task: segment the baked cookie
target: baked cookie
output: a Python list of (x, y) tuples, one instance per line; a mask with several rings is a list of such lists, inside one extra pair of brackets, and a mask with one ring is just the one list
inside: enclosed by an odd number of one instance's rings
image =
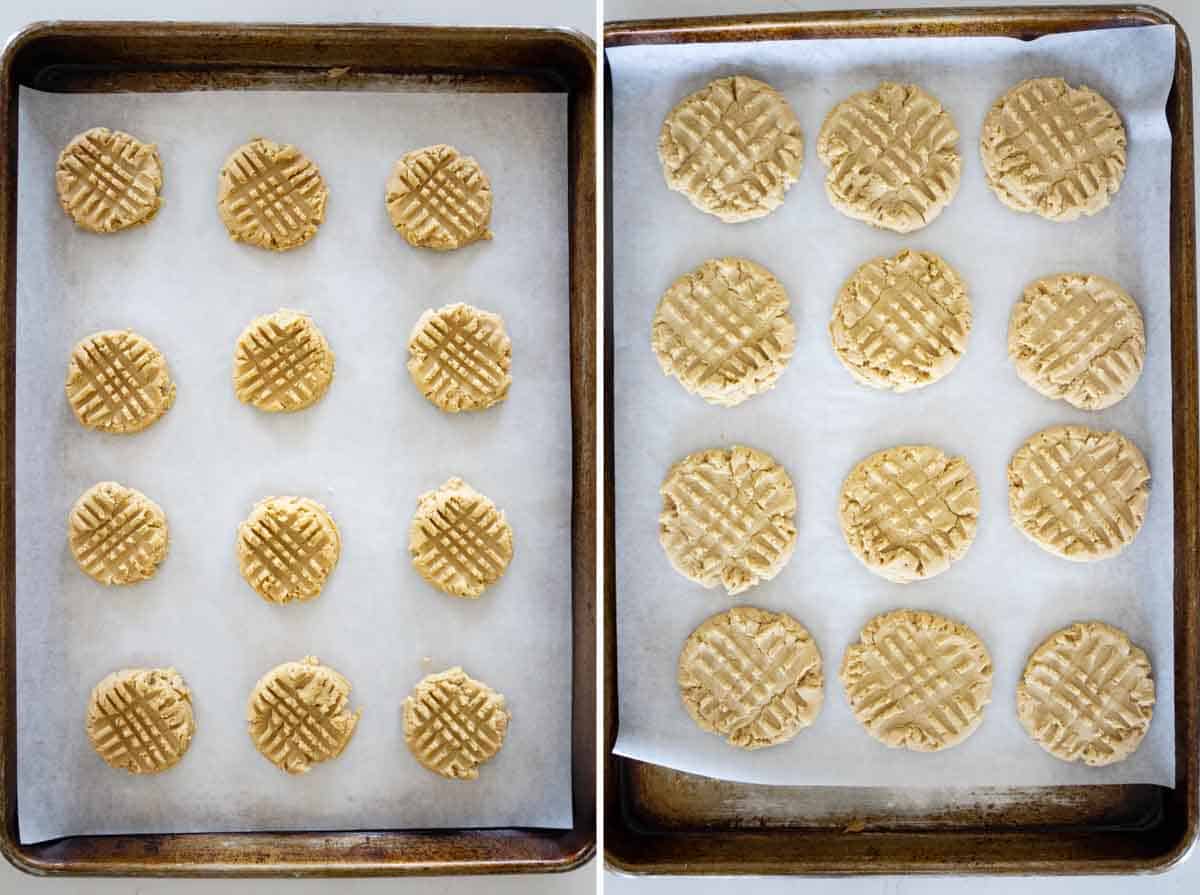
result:
[(893, 582), (904, 583), (930, 578), (945, 571), (965, 554), (975, 537), (981, 495), (972, 469), (962, 457), (948, 457), (934, 446), (904, 445), (880, 451), (859, 462), (844, 482), (839, 509), (841, 530), (850, 549), (870, 571)]
[(287, 496), (266, 498), (255, 505), (249, 517), (239, 525), (237, 545), (240, 572), (249, 585), (268, 602), (283, 604), (295, 601), (306, 601), (317, 597), (338, 562), (341, 544), (340, 532), (325, 507), (309, 498)]
[(235, 348), (233, 375), (235, 394), (240, 401), (267, 412), (291, 412), (304, 409), (314, 404), (324, 396), (334, 378), (335, 356), (322, 332), (305, 312), (281, 309), (273, 313), (253, 319), (239, 337)]
[(232, 239), (276, 251), (286, 251), (302, 245), (311, 239), (324, 219), (328, 190), (317, 166), (292, 145), (282, 145), (259, 137), (233, 151), (219, 173), (218, 208), (222, 219)]
[(423, 312), (410, 334), (408, 370), (415, 385), (428, 400), (442, 410), (453, 413), (486, 409), (506, 399), (511, 382), (511, 363), (512, 347), (501, 316), (461, 303)]
[(980, 147), (986, 181), (1001, 202), (1019, 212), (1034, 212), (1052, 221), (1072, 221), (1082, 215), (1091, 215), (1106, 207), (1122, 182), (1126, 165), (1126, 134), (1119, 115), (1104, 97), (1087, 87), (1070, 87), (1062, 78), (1047, 77), (1022, 81), (994, 103), (984, 119)]
[(426, 581), (450, 596), (477, 598), (504, 574), (513, 556), (513, 533), (502, 511), (489, 499), (458, 478), (450, 478), (438, 489), (421, 494), (417, 510), (411, 524), (409, 550), (414, 566)]
[(333, 669), (322, 665), (316, 657), (308, 656), (301, 661), (283, 663), (270, 670), (258, 681), (248, 701), (247, 716), (250, 736), (257, 750), (279, 768), (290, 774), (307, 773), (313, 765), (336, 757), (341, 754), (352, 738), (362, 710), (348, 711), (351, 686), (347, 679)]
[(798, 179), (804, 154), (803, 132), (787, 100), (769, 85), (744, 75), (720, 78), (680, 101), (666, 117), (658, 141), (658, 153), (669, 188), (685, 195), (694, 206), (731, 224), (765, 216), (781, 205), (786, 191)]
[(128, 434), (144, 430), (166, 413), (175, 401), (176, 388), (170, 376), (165, 358), (150, 341), (131, 331), (110, 331), (96, 332), (79, 342), (73, 349), (68, 366), (65, 389), (68, 401), (79, 422), (87, 428), (115, 434)]
[(1140, 376), (1144, 361), (1146, 342), (1143, 319), (1137, 304), (1119, 285), (1103, 277), (1089, 274), (1060, 274), (1040, 279), (1027, 286), (1011, 313), (1007, 350), (1020, 378), (1044, 396), (1063, 400), (1080, 409), (1099, 410), (1115, 404), (1131, 391)]
[(68, 516), (68, 536), (70, 548), (81, 570), (103, 585), (124, 585), (151, 578), (167, 554), (169, 538), (166, 518), (162, 509), (142, 493), (108, 480), (92, 486), (79, 497)]
[(876, 616), (861, 630), (859, 642), (848, 646), (839, 674), (855, 717), (873, 737), (890, 747), (930, 753), (954, 746), (972, 734), (982, 721), (985, 706), (990, 702), (993, 672), (990, 655), (979, 637), (969, 627), (928, 611), (899, 610)]
[(825, 118), (818, 136), (817, 155), (829, 169), (824, 182), (830, 204), (847, 216), (884, 229), (905, 233), (920, 229), (935, 219), (956, 195), (960, 182), (962, 161), (957, 147), (959, 135), (951, 116), (938, 100), (916, 85), (883, 82), (874, 90), (856, 93), (833, 108)]
[(1069, 762), (1080, 760), (1090, 766), (1103, 766), (1126, 759), (1136, 750), (1149, 729), (1155, 701), (1155, 689), (1150, 663), (1144, 651), (1132, 644), (1125, 632), (1100, 622), (1077, 623), (1054, 633), (1031, 654), (1017, 689), (1017, 716), (1030, 737), (1051, 755)]
[(442, 672), (428, 675), (419, 682), (403, 704), (404, 733), (406, 745), (420, 764), (439, 775), (452, 779), (476, 779), (479, 775), (478, 767), (493, 758), (502, 747), (511, 715), (506, 707), (505, 698), (487, 685), (468, 676), (460, 666)]
[(823, 700), (822, 657), (807, 630), (790, 616), (741, 605), (704, 621), (687, 639), (679, 657), (677, 678), (684, 706), (699, 728), (723, 736), (731, 745), (746, 749), (757, 749), (785, 742), (815, 721)]
[(156, 215), (162, 203), (160, 195), (163, 184), (162, 164), (156, 145), (143, 143), (127, 133), (96, 126), (74, 137), (58, 156), (55, 175), (56, 188), (61, 206), (79, 228), (95, 233), (111, 233), (148, 222)]
[(160, 773), (176, 765), (188, 750), (196, 728), (189, 689), (175, 668), (137, 669), (115, 671), (100, 681), (91, 692), (86, 714), (86, 733), (94, 749), (110, 766), (136, 774)]
[(409, 152), (396, 162), (386, 186), (386, 203), (391, 223), (410, 245), (444, 251), (456, 249), (481, 240), (490, 240), (493, 235), (489, 228), (492, 206), (492, 194), (489, 179), (473, 157), (460, 155), (453, 146), (434, 145)]
[(1009, 503), (1013, 524), (1043, 549), (1070, 560), (1084, 562), (1116, 555), (1134, 539), (1145, 518), (1149, 496), (1150, 472), (1141, 451), (1118, 431), (1102, 432), (1078, 425), (1053, 426), (1034, 435), (1016, 451), (1008, 467)]
[(948, 263), (931, 252), (903, 250), (893, 257), (875, 258), (860, 266), (842, 286), (834, 306), (828, 330), (836, 356), (857, 381), (870, 386), (904, 392), (930, 385), (949, 373), (965, 353), (972, 322), (971, 306), (964, 281)]
[(798, 503), (793, 484), (785, 469), (765, 452), (737, 445), (729, 449), (711, 449), (690, 454), (670, 467), (659, 492), (664, 500), (659, 520), (659, 539), (672, 566), (681, 574), (709, 589), (721, 585), (730, 596), (776, 576), (792, 556), (797, 536), (794, 519)]
[(765, 268), (741, 257), (706, 260), (700, 267), (676, 280), (661, 298), (652, 323), (651, 344), (665, 375), (673, 376), (689, 391), (718, 406), (734, 406), (773, 387), (794, 352), (795, 326), (789, 311), (789, 299), (781, 283)]

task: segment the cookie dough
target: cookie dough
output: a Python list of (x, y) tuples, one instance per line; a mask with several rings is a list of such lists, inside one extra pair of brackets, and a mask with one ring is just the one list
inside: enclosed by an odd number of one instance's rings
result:
[(149, 222), (160, 209), (163, 180), (162, 164), (156, 145), (144, 143), (129, 134), (96, 126), (73, 138), (61, 152), (56, 165), (55, 180), (60, 206), (80, 228), (95, 233), (111, 233)]
[(477, 598), (504, 574), (513, 556), (513, 533), (502, 511), (489, 499), (458, 478), (451, 478), (436, 490), (424, 493), (419, 498), (417, 511), (411, 523), (409, 551), (414, 566), (425, 580), (451, 596)]
[(319, 595), (340, 557), (341, 538), (338, 528), (324, 506), (308, 498), (287, 496), (266, 498), (255, 505), (250, 515), (238, 528), (237, 549), (240, 571), (244, 579), (265, 601), (281, 604), (314, 599)]
[(173, 668), (136, 668), (117, 671), (105, 677), (92, 690), (86, 713), (85, 729), (93, 748), (110, 766), (136, 774), (150, 774), (162, 772), (176, 765), (188, 750), (196, 729), (190, 691), (180, 674)]
[(492, 208), (492, 193), (489, 179), (473, 157), (461, 155), (452, 145), (434, 145), (409, 152), (396, 162), (386, 188), (386, 203), (391, 223), (410, 245), (444, 251), (457, 249), (481, 240), (490, 240), (493, 235), (489, 228)]
[(424, 397), (442, 410), (452, 413), (485, 409), (506, 400), (511, 382), (512, 345), (500, 316), (462, 303), (456, 303), (422, 313), (410, 334), (408, 370), (413, 381)]
[(110, 481), (97, 483), (82, 494), (68, 516), (68, 538), (71, 551), (82, 571), (103, 585), (124, 585), (151, 578), (167, 555), (169, 538), (166, 516), (159, 506), (139, 491)]
[(312, 406), (325, 395), (334, 377), (335, 356), (323, 334), (307, 313), (286, 309), (253, 319), (239, 337), (235, 348), (233, 375), (235, 393), (239, 401), (267, 412), (293, 412)]
[(280, 145), (259, 136), (232, 152), (219, 173), (218, 211), (232, 239), (276, 251), (285, 251), (299, 247), (311, 239), (324, 219), (328, 190), (317, 166), (292, 145)]
[(424, 767), (444, 777), (465, 780), (478, 778), (480, 766), (495, 757), (502, 747), (511, 717), (503, 696), (485, 684), (468, 676), (460, 666), (442, 672), (428, 675), (419, 682), (403, 705), (403, 715), (405, 742), (413, 756)]
[(87, 428), (115, 434), (127, 434), (141, 431), (162, 417), (173, 404), (176, 396), (176, 387), (170, 376), (165, 358), (150, 341), (132, 331), (99, 331), (80, 341), (73, 349), (68, 365), (65, 387), (67, 399), (79, 422)]

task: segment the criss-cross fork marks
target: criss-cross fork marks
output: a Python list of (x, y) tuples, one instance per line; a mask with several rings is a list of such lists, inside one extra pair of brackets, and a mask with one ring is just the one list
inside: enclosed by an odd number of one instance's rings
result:
[(190, 710), (180, 710), (181, 695), (168, 686), (151, 686), (149, 682), (117, 676), (103, 683), (93, 695), (88, 718), (89, 735), (98, 753), (112, 766), (125, 768), (134, 773), (151, 773), (165, 769), (175, 764), (187, 749), (191, 739)]
[(96, 429), (132, 428), (158, 417), (165, 409), (169, 389), (167, 372), (162, 357), (148, 341), (130, 333), (110, 332), (98, 334), (80, 343), (73, 352), (67, 387), (70, 403), (83, 424)]
[(454, 594), (467, 595), (476, 594), (503, 575), (512, 556), (511, 542), (507, 536), (508, 525), (492, 502), (482, 497), (459, 496), (444, 502), (434, 511), (419, 518), (417, 522), (422, 538), (414, 558), (425, 574), (442, 589)]
[(285, 322), (266, 317), (257, 322), (238, 342), (235, 382), (239, 398), (264, 409), (300, 409), (314, 403), (324, 392), (329, 383), (330, 360), (328, 344), (312, 323), (301, 316)]
[(478, 766), (492, 758), (501, 747), (507, 727), (508, 715), (502, 697), (468, 678), (462, 681), (444, 680), (422, 682), (406, 710), (406, 737), (414, 754), (422, 764), (444, 776), (456, 778), (476, 777)]
[(119, 486), (111, 489), (95, 488), (71, 511), (70, 538), (72, 551), (83, 571), (103, 583), (125, 583), (149, 577), (166, 550), (165, 520), (153, 505), (135, 492)]
[(70, 145), (59, 160), (60, 192), (65, 208), (76, 218), (101, 231), (118, 229), (146, 219), (155, 212), (159, 203), (155, 181), (160, 178), (160, 164), (156, 152), (125, 134), (118, 132), (105, 133), (97, 129), (83, 135)]
[(387, 200), (394, 224), (405, 231), (418, 245), (432, 242), (451, 245), (464, 244), (478, 239), (490, 220), (491, 206), (490, 185), (473, 159), (465, 158), (447, 146), (437, 150), (414, 153), (401, 160), (391, 183)]
[(263, 146), (252, 143), (240, 148), (230, 159), (225, 169), (229, 185), (222, 200), (243, 236), (250, 237), (257, 234), (273, 242), (286, 243), (320, 222), (321, 211), (318, 197), (326, 189), (316, 166), (300, 153), (275, 157)]
[(306, 671), (294, 674), (286, 668), (277, 672), (255, 691), (252, 705), (251, 734), (259, 751), (278, 766), (291, 773), (303, 772), (312, 763), (323, 761), (341, 753), (353, 733), (358, 718), (345, 712), (349, 692), (331, 677)]
[(505, 395), (510, 382), (509, 342), (498, 317), (452, 310), (431, 315), (415, 337), (410, 349), (421, 355), (415, 359), (423, 393), (438, 406), (486, 407)]
[(277, 602), (311, 598), (319, 594), (337, 559), (338, 537), (332, 521), (312, 503), (301, 500), (274, 500), (257, 508), (239, 530), (243, 575), (259, 593)]

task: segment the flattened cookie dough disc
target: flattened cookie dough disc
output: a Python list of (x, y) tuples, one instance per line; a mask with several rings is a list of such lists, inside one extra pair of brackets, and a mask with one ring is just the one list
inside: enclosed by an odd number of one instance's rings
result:
[(234, 392), (240, 401), (267, 412), (293, 412), (312, 406), (325, 395), (333, 379), (335, 368), (335, 356), (322, 332), (305, 312), (281, 309), (273, 313), (255, 318), (241, 334), (236, 344), (233, 371)]
[(829, 111), (817, 139), (817, 156), (829, 167), (825, 181), (826, 193), (832, 205), (848, 217), (903, 234), (920, 229), (935, 219), (958, 192), (962, 161), (957, 147), (959, 135), (952, 117), (939, 101), (916, 85), (882, 82), (875, 90), (856, 93)]
[(907, 445), (882, 450), (861, 461), (844, 481), (839, 510), (842, 532), (851, 551), (875, 574), (898, 583), (927, 579), (943, 572), (964, 555), (974, 540), (981, 495), (972, 469), (962, 457), (947, 457), (943, 452), (931, 446)]
[(131, 331), (102, 331), (90, 335), (75, 346), (69, 361), (65, 386), (67, 398), (79, 422), (87, 428), (115, 434), (129, 434), (143, 430), (162, 417), (173, 404), (176, 396), (176, 387), (170, 376), (165, 358), (150, 341)]
[(313, 765), (336, 757), (342, 753), (352, 738), (362, 710), (351, 712), (348, 708), (351, 686), (347, 679), (333, 669), (322, 665), (317, 658), (309, 656), (298, 662), (287, 662), (273, 668), (258, 681), (249, 699), (247, 710), (250, 737), (258, 751), (279, 768), (290, 774), (307, 773)]
[(512, 345), (500, 316), (462, 303), (457, 303), (424, 312), (413, 328), (408, 345), (410, 357), (407, 366), (414, 384), (429, 401), (442, 410), (453, 413), (486, 409), (506, 399), (511, 382), (511, 365)]
[(60, 205), (80, 228), (96, 233), (111, 233), (148, 222), (155, 216), (162, 203), (160, 196), (163, 183), (162, 165), (156, 145), (143, 143), (127, 133), (96, 126), (76, 136), (62, 151), (57, 162), (55, 178)]
[(776, 576), (792, 555), (796, 540), (795, 516), (797, 500), (793, 484), (785, 469), (765, 452), (737, 445), (729, 449), (710, 449), (689, 455), (671, 466), (660, 489), (663, 503), (659, 521), (659, 539), (672, 566), (682, 575), (708, 588), (723, 586), (730, 596)]
[(687, 390), (718, 406), (735, 406), (750, 397), (772, 389), (791, 357), (795, 346), (795, 326), (789, 311), (789, 299), (781, 283), (765, 268), (742, 257), (706, 260), (700, 267), (678, 279), (662, 296), (652, 323), (651, 345), (665, 374), (675, 377)]
[(1142, 650), (1132, 644), (1124, 632), (1101, 622), (1077, 623), (1054, 633), (1031, 654), (1017, 689), (1018, 717), (1029, 736), (1051, 755), (1069, 762), (1080, 760), (1090, 766), (1103, 766), (1123, 760), (1135, 752), (1150, 727), (1155, 699), (1155, 687), (1149, 660)]
[(804, 154), (803, 132), (787, 100), (768, 84), (743, 75), (718, 79), (680, 101), (664, 120), (658, 142), (658, 153), (669, 188), (685, 195), (694, 206), (730, 224), (765, 216), (781, 205), (786, 191), (798, 179)]
[(469, 677), (460, 666), (429, 675), (420, 681), (404, 702), (403, 715), (406, 746), (421, 765), (442, 776), (453, 779), (477, 779), (480, 766), (493, 758), (502, 747), (510, 719), (504, 697), (485, 684)]
[(255, 505), (249, 517), (239, 525), (237, 549), (241, 574), (250, 586), (268, 602), (282, 604), (313, 599), (319, 595), (340, 557), (341, 537), (336, 524), (324, 506), (308, 498), (288, 496), (266, 498)]
[(449, 595), (476, 599), (504, 574), (513, 556), (513, 533), (502, 511), (489, 499), (458, 478), (451, 478), (437, 489), (421, 495), (410, 528), (409, 552), (415, 567), (426, 581)]
[(814, 722), (823, 702), (822, 657), (807, 630), (792, 617), (743, 605), (709, 618), (687, 638), (679, 658), (677, 679), (685, 708), (700, 728), (723, 736), (731, 745), (750, 750), (784, 743)]
[(232, 239), (276, 251), (286, 251), (302, 245), (311, 239), (324, 219), (328, 190), (317, 166), (292, 145), (282, 145), (259, 137), (233, 151), (219, 173), (218, 208), (222, 219)]
[(984, 120), (980, 146), (986, 181), (1001, 202), (1019, 212), (1033, 212), (1050, 220), (1065, 222), (1096, 213), (1106, 207), (1122, 182), (1126, 166), (1126, 134), (1119, 115), (1104, 97), (1085, 86), (1071, 87), (1062, 78), (1048, 77), (1022, 81), (994, 103)]
[(386, 203), (391, 223), (410, 245), (442, 251), (454, 250), (481, 240), (490, 240), (493, 235), (489, 228), (492, 206), (492, 193), (489, 179), (473, 157), (461, 155), (452, 145), (434, 145), (409, 152), (397, 161), (387, 182)]
[(875, 617), (862, 629), (859, 642), (847, 647), (840, 673), (854, 716), (874, 738), (891, 747), (931, 753), (962, 743), (980, 725), (985, 707), (990, 701), (993, 672), (989, 651), (969, 627), (936, 614), (922, 611), (898, 610)]
[(1142, 452), (1122, 434), (1069, 425), (1052, 427), (1035, 434), (1015, 452), (1008, 469), (1010, 511), (1014, 525), (1043, 549), (1072, 561), (1088, 562), (1115, 555), (1132, 542), (1144, 521), (1149, 497), (1150, 472)]
[(110, 481), (97, 483), (82, 494), (68, 516), (68, 537), (71, 550), (81, 570), (103, 585), (124, 585), (151, 578), (167, 554), (169, 538), (166, 516), (159, 506), (139, 491)]
[(1020, 378), (1044, 396), (1063, 400), (1080, 409), (1100, 410), (1117, 403), (1131, 391), (1140, 377), (1145, 357), (1146, 341), (1143, 319), (1137, 304), (1117, 283), (1100, 276), (1088, 274), (1061, 274), (1036, 280), (1025, 289), (1010, 318), (1008, 352)]
[(162, 772), (176, 765), (187, 751), (196, 730), (190, 691), (180, 674), (173, 668), (135, 668), (113, 672), (100, 681), (91, 692), (86, 714), (86, 732), (95, 751), (112, 767), (134, 774), (150, 774)]
[(892, 258), (875, 258), (859, 267), (844, 284), (835, 303), (828, 330), (836, 356), (856, 380), (869, 386), (903, 392), (930, 385), (949, 373), (965, 353), (972, 322), (971, 306), (964, 281), (950, 265), (932, 252), (903, 250)]

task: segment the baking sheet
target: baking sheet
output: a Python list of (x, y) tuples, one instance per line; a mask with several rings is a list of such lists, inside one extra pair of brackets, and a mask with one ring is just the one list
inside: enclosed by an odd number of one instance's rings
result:
[[(957, 786), (1174, 782), (1171, 389), (1168, 238), (1170, 139), (1164, 109), (1174, 70), (1174, 29), (1163, 26), (1051, 35), (1027, 43), (1007, 37), (856, 39), (619, 47), (607, 51), (612, 70), (615, 393), (616, 556), (620, 731), (615, 749), (619, 754), (704, 775), (747, 782), (802, 785)], [(994, 667), (992, 703), (979, 730), (963, 744), (935, 755), (888, 750), (854, 721), (837, 675), (844, 651), (872, 615), (903, 606), (941, 612), (972, 626), (991, 651)], [(930, 226), (908, 236), (877, 230), (835, 212), (826, 198), (814, 141), (825, 115), (838, 101), (883, 80), (919, 83), (942, 101), (958, 124), (963, 167), (960, 194)], [(1127, 175), (1110, 208), (1093, 217), (1063, 225), (1009, 211), (986, 187), (977, 150), (982, 121), (991, 102), (1022, 79), (1054, 74), (1096, 88), (1115, 104), (1129, 135)], [(690, 582), (672, 570), (657, 539), (658, 488), (670, 464), (692, 451), (742, 442), (770, 452), (791, 473), (799, 498), (796, 554), (778, 577), (733, 598)], [(824, 657), (825, 705), (813, 726), (779, 747), (744, 753), (696, 727), (682, 706), (675, 681), (678, 652), (687, 635), (704, 619), (739, 602), (792, 614), (811, 631)], [(660, 294), (679, 276), (711, 257), (745, 256), (771, 269), (788, 290), (798, 331), (796, 353), (775, 390), (732, 409), (711, 406), (662, 375), (649, 344), (650, 324)], [(666, 188), (655, 149), (660, 123), (676, 102), (716, 77), (742, 72), (769, 82), (789, 99), (806, 134), (805, 168), (778, 211), (752, 223), (725, 225)], [(965, 277), (973, 306), (974, 326), (964, 358), (946, 380), (899, 396), (857, 386), (829, 347), (827, 324), (837, 290), (859, 263), (907, 247), (937, 251)], [(1154, 477), (1148, 515), (1138, 539), (1117, 558), (1088, 565), (1068, 563), (1033, 546), (1008, 521), (1006, 463), (1032, 433), (1061, 422), (1119, 429), (1143, 449)], [(1028, 655), (1051, 631), (1091, 617), (1117, 624), (1149, 653), (1159, 698), (1150, 732), (1133, 758), (1102, 770), (1067, 764), (1047, 754), (1026, 736), (1015, 715), (1015, 688)], [(978, 536), (964, 559), (934, 580), (894, 585), (866, 570), (845, 545), (836, 519), (839, 487), (854, 464), (877, 449), (910, 442), (930, 443), (970, 461), (983, 494)], [(1045, 274), (1077, 270), (1109, 275), (1136, 297), (1145, 317), (1149, 349), (1142, 379), (1129, 398), (1094, 414), (1043, 398), (1019, 380), (1006, 357), (1007, 317), (1026, 283)]]
[[(18, 799), (22, 842), (77, 833), (521, 826), (570, 827), (570, 495), (566, 95), (263, 92), (56, 95), (23, 90), (20, 97), (17, 430)], [(230, 241), (215, 206), (218, 169), (234, 147), (259, 134), (300, 146), (320, 167), (330, 190), (326, 221), (309, 245), (280, 255)], [(144, 665), (177, 666), (192, 689), (198, 730), (189, 752), (171, 772), (142, 779), (108, 769), (85, 740), (83, 717), (90, 688), (112, 669)], [(253, 749), (243, 717), (256, 680), (274, 665), (313, 654), (348, 677), (363, 718), (343, 756), (296, 778), (278, 771)], [(99, 123), (158, 142), (165, 169), (164, 207), (150, 225), (107, 238), (79, 232), (57, 206), (53, 183), (54, 159), (71, 136)], [(502, 314), (513, 343), (513, 386), (504, 405), (476, 414), (445, 415), (423, 399), (406, 374), (407, 337), (422, 310), (463, 300)], [(406, 534), (418, 496), (454, 474), (462, 477), (505, 509), (515, 534), (515, 556), (504, 578), (478, 601), (449, 598), (425, 583), (409, 563)], [(493, 183), (495, 240), (445, 254), (412, 249), (389, 226), (383, 188), (393, 162), (406, 150), (447, 141), (478, 158)], [(164, 352), (179, 390), (174, 409), (144, 433), (118, 438), (83, 430), (61, 392), (68, 355), (75, 341), (98, 329), (126, 327), (144, 334)], [(415, 763), (403, 742), (401, 702), (421, 676), (458, 664), (505, 695), (513, 718), (503, 750), (474, 783), (441, 779)], [(307, 495), (327, 505), (343, 533), (342, 557), (319, 600), (279, 607), (261, 601), (237, 573), (235, 529), (259, 498), (281, 494)], [(310, 311), (337, 354), (336, 378), (324, 400), (298, 415), (267, 415), (237, 402), (230, 382), (234, 341), (251, 318), (283, 306)], [(154, 579), (129, 588), (107, 590), (79, 572), (65, 542), (66, 513), (83, 489), (106, 478), (138, 488), (164, 507), (170, 526), (170, 554)]]

